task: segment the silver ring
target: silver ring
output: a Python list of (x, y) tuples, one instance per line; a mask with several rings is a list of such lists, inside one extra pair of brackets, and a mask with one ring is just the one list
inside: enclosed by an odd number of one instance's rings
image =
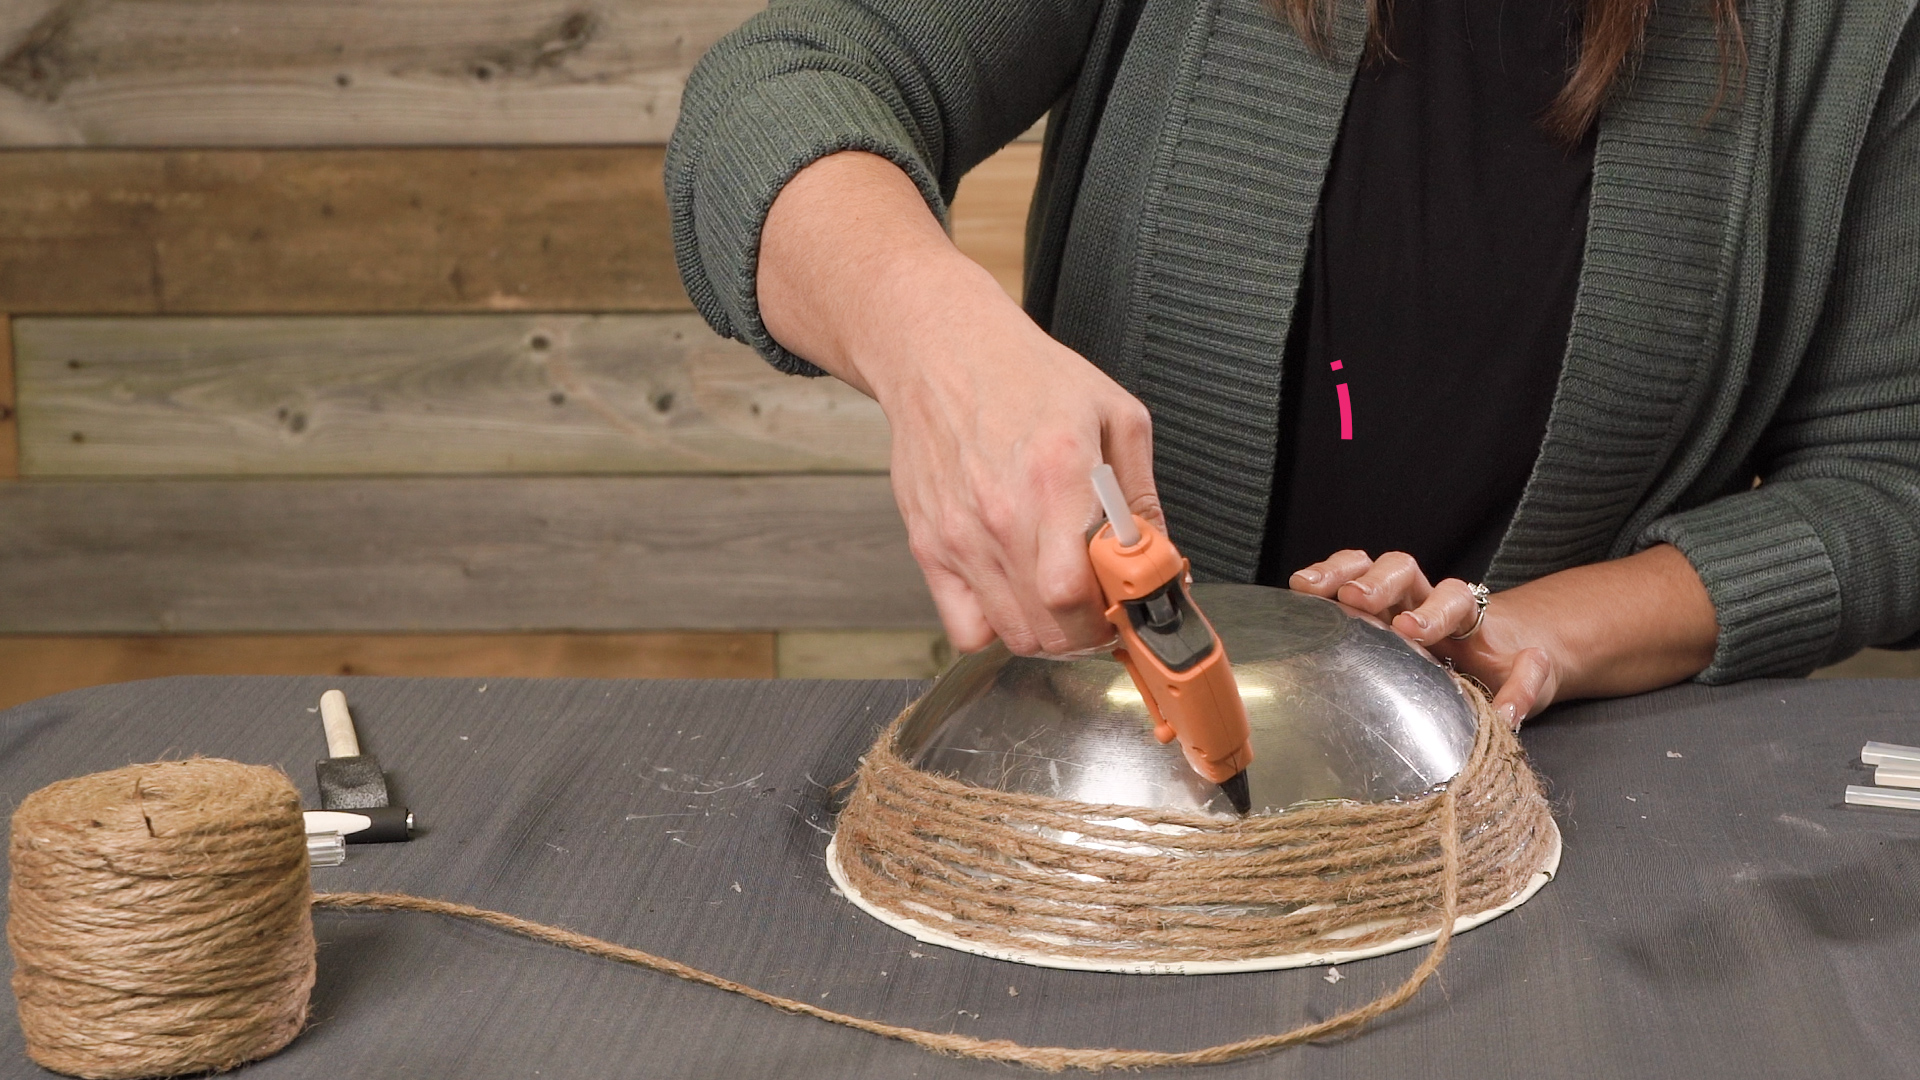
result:
[(1471, 583), (1468, 588), (1475, 601), (1476, 613), (1473, 624), (1464, 632), (1448, 635), (1453, 640), (1464, 640), (1476, 633), (1483, 621), (1489, 604), (1490, 590), (1486, 585), (1479, 583)]

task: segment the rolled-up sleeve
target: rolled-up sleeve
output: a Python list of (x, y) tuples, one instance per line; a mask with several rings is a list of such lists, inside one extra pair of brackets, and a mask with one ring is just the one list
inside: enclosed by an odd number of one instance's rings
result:
[(756, 280), (761, 231), (768, 211), (787, 180), (817, 159), (843, 150), (863, 150), (888, 158), (907, 172), (941, 221), (961, 175), (1035, 122), (1067, 90), (1085, 52), (1098, 5), (1096, 0), (794, 0), (775, 4), (717, 43), (691, 74), (665, 164), (677, 263), (690, 299), (717, 332), (750, 344), (778, 368), (801, 374), (821, 374), (817, 368), (783, 349), (766, 331), (756, 302)]
[(1721, 682), (1767, 675), (1799, 675), (1870, 645), (1920, 647), (1920, 20), (1910, 20), (1893, 62), (1851, 182), (1827, 305), (1791, 392), (1758, 451), (1760, 486), (1654, 522), (1639, 543), (1672, 543), (1688, 556), (1712, 596), (1721, 628), (1716, 654), (1702, 681)]

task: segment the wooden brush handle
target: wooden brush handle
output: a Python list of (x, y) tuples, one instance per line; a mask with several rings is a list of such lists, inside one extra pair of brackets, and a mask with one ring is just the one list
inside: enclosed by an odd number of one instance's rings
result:
[(345, 697), (342, 691), (335, 689), (324, 693), (321, 699), (320, 710), (328, 747), (329, 757), (356, 757), (361, 753)]

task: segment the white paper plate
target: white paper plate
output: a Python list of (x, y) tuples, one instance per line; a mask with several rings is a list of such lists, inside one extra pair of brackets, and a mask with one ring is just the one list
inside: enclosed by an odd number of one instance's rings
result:
[[(1050, 968), (1135, 974), (1191, 975), (1246, 972), (1338, 964), (1413, 948), (1433, 941), (1438, 935), (1438, 928), (1372, 946), (1346, 950), (1335, 949), (1229, 961), (1132, 961), (1061, 956), (1040, 951), (1043, 943), (1037, 942), (1034, 951), (1018, 950), (966, 940), (939, 928), (873, 905), (849, 883), (840, 864), (835, 841), (829, 841), (825, 859), (833, 882), (846, 898), (873, 917), (926, 943), (1002, 960)], [(1462, 933), (1523, 905), (1556, 874), (1562, 851), (1561, 834), (1554, 823), (1550, 850), (1543, 866), (1516, 897), (1497, 907), (1455, 920), (1454, 933)]]

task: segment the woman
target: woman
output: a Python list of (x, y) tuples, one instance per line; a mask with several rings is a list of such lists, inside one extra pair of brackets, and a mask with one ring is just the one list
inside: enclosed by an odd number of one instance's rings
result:
[[(684, 282), (706, 318), (792, 372), (833, 374), (877, 398), (893, 424), (893, 483), (912, 541), (954, 646), (1066, 655), (1107, 637), (1082, 540), (1097, 511), (1086, 477), (1099, 460), (1112, 463), (1137, 511), (1166, 523), (1202, 578), (1279, 582), (1364, 608), (1496, 689), (1495, 708), (1513, 725), (1556, 700), (1807, 671), (1869, 645), (1920, 646), (1920, 23), (1902, 0), (1831, 7), (1774, 0), (1570, 1), (1404, 0), (1378, 10), (1354, 0), (789, 0), (758, 16), (715, 48), (690, 78), (667, 172)], [(961, 175), (1050, 110), (1043, 171), (1031, 217), (1024, 311), (952, 247), (938, 221)]]

